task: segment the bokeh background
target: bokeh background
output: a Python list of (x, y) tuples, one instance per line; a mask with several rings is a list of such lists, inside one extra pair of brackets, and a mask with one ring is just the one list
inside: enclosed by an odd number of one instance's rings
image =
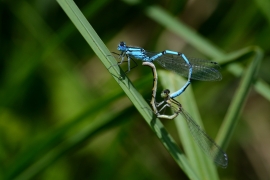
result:
[[(113, 78), (97, 57), (56, 1), (50, 0), (7, 1), (1, 0), (0, 7), (1, 16), (0, 69), (0, 179), (137, 179), (187, 179), (187, 177), (174, 161)], [(193, 57), (210, 58), (198, 49), (193, 47), (182, 38), (173, 33), (149, 17), (145, 12), (145, 8), (159, 6), (209, 41), (216, 47), (227, 53), (254, 45), (263, 49), (265, 55), (257, 76), (264, 81), (269, 88), (270, 80), (269, 63), (270, 40), (270, 3), (266, 0), (240, 1), (225, 0), (157, 1), (75, 0), (77, 4), (98, 34), (111, 51), (117, 52), (116, 48), (119, 41), (124, 41), (128, 44), (142, 47), (148, 50), (157, 51), (168, 49), (181, 52)], [(270, 125), (269, 96), (263, 95), (252, 89), (241, 114), (240, 120), (226, 151), (229, 157), (229, 165), (227, 169), (219, 169), (220, 179), (270, 179)], [(211, 137), (215, 137), (241, 79), (233, 75), (221, 65), (223, 80), (219, 82), (200, 82), (194, 81), (192, 85), (200, 112), (207, 132)], [(141, 62), (137, 60), (138, 66), (128, 74), (134, 85), (147, 101), (151, 98), (152, 75), (149, 69), (141, 66)], [(173, 121), (164, 121), (165, 127), (178, 141), (181, 147)], [(121, 69), (126, 70), (128, 66), (122, 65)], [(246, 65), (244, 60), (241, 64)]]

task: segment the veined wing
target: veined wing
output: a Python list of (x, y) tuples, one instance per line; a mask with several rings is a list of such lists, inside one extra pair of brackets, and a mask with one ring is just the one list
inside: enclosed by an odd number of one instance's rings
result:
[(215, 164), (224, 168), (226, 168), (228, 164), (228, 159), (227, 155), (206, 133), (192, 118), (182, 107), (180, 113), (184, 118), (185, 118), (188, 125), (190, 131), (195, 141), (206, 155), (208, 155), (215, 163)]
[[(218, 81), (222, 79), (222, 75), (219, 71), (220, 67), (216, 62), (211, 62), (211, 61), (187, 57), (188, 60), (192, 66), (192, 74), (191, 78), (196, 80), (207, 81)], [(163, 67), (174, 72), (186, 77), (188, 77), (189, 71), (189, 67), (188, 65), (182, 57), (177, 55), (166, 54), (159, 57), (155, 60), (153, 61), (156, 61)], [(146, 52), (147, 56), (151, 57), (157, 54), (157, 53)]]

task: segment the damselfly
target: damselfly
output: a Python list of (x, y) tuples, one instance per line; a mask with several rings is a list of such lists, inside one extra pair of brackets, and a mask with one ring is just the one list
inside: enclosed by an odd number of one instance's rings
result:
[[(211, 158), (214, 162), (215, 164), (224, 168), (226, 168), (228, 164), (228, 158), (226, 153), (215, 143), (213, 139), (209, 137), (206, 133), (193, 119), (183, 108), (181, 104), (176, 100), (169, 95), (170, 91), (167, 89), (163, 91), (161, 95), (164, 100), (160, 103), (156, 103), (155, 97), (156, 99), (157, 83), (158, 78), (157, 76), (156, 69), (153, 63), (147, 62), (143, 62), (143, 65), (146, 65), (151, 67), (152, 68), (153, 76), (153, 82), (152, 95), (151, 104), (154, 112), (159, 118), (172, 119), (181, 114), (186, 121), (190, 132), (195, 141), (205, 154)], [(161, 111), (167, 107), (173, 109), (174, 113), (175, 114), (169, 115), (160, 114)], [(161, 106), (160, 110), (157, 109)]]
[(117, 49), (121, 52), (119, 56), (120, 60), (119, 65), (123, 63), (126, 56), (128, 65), (128, 73), (130, 70), (130, 62), (132, 58), (148, 62), (157, 61), (161, 66), (165, 68), (188, 78), (187, 83), (179, 90), (171, 94), (171, 97), (175, 98), (176, 97), (183, 93), (190, 83), (191, 78), (192, 79), (204, 81), (217, 81), (222, 79), (222, 76), (218, 69), (219, 69), (219, 65), (215, 62), (199, 59), (191, 58), (187, 58), (183, 53), (167, 50), (157, 53), (149, 52), (143, 49), (143, 48), (131, 46), (127, 46), (125, 42), (120, 42)]
[(178, 106), (178, 111), (177, 113), (181, 114), (188, 124), (189, 130), (195, 141), (206, 155), (210, 157), (215, 163), (215, 164), (224, 168), (226, 168), (228, 164), (228, 157), (226, 153), (216, 144), (212, 138), (208, 136), (204, 130), (194, 121), (190, 114), (187, 113), (179, 102), (172, 98), (171, 98), (169, 94), (171, 92), (167, 89), (162, 92), (162, 97), (165, 99), (160, 103), (156, 107), (162, 106), (163, 107), (159, 110), (161, 111), (166, 107), (171, 107), (172, 105), (173, 104)]

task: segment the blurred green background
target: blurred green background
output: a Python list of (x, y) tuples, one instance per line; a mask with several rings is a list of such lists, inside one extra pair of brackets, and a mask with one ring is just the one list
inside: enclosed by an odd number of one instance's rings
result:
[[(97, 57), (56, 1), (51, 0), (13, 1), (2, 0), (1, 3), (0, 96), (0, 179), (137, 179), (187, 179), (187, 177), (162, 145), (104, 66)], [(127, 1), (93, 0), (88, 1), (76, 0), (77, 4), (100, 37), (111, 51), (116, 52), (118, 41), (124, 41), (129, 45), (136, 45), (152, 51), (161, 51), (167, 49), (182, 52), (188, 56), (214, 60), (198, 48), (195, 48), (181, 37), (173, 33), (147, 15), (145, 8), (159, 6), (199, 34), (225, 53), (236, 51), (243, 48), (255, 45), (263, 49), (265, 55), (257, 77), (270, 84), (269, 60), (270, 42), (270, 2), (265, 0), (243, 1), (215, 1), (211, 0), (195, 1)], [(229, 157), (228, 169), (218, 169), (221, 179), (270, 179), (270, 149), (269, 96), (262, 95), (253, 88), (249, 95), (232, 139), (226, 151)], [(221, 64), (223, 80), (219, 82), (205, 82), (193, 81), (192, 85), (206, 131), (211, 137), (215, 137), (241, 79), (233, 75)], [(139, 66), (128, 74), (134, 85), (147, 101), (151, 99), (152, 74), (149, 68), (141, 66), (141, 62), (137, 61)], [(165, 120), (164, 125), (181, 146), (174, 122)], [(123, 64), (121, 68), (126, 71), (127, 66)], [(239, 64), (246, 65), (244, 60)]]

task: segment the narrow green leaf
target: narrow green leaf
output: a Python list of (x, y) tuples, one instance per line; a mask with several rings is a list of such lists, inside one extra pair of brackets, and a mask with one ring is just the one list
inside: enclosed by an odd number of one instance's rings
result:
[(206, 39), (205, 39), (192, 29), (187, 26), (178, 19), (177, 19), (173, 17), (165, 11), (165, 10), (158, 6), (149, 6), (145, 11), (145, 12), (148, 16), (176, 34), (178, 35), (196, 48), (203, 53), (213, 58), (217, 58), (224, 57), (225, 55), (222, 51), (213, 45)]
[[(195, 142), (192, 136), (189, 131), (186, 121), (180, 114), (174, 121), (176, 125), (181, 142), (186, 153), (190, 161), (192, 166), (196, 171), (202, 179), (219, 179), (215, 166), (211, 160), (206, 157), (206, 156)], [(191, 85), (185, 90), (184, 95), (178, 97), (179, 101), (182, 105), (182, 106), (193, 118), (202, 128), (203, 124), (201, 120), (199, 112), (193, 92)], [(177, 91), (180, 87), (186, 83), (185, 79), (171, 72), (165, 71), (157, 71), (160, 77), (161, 83), (165, 89), (169, 89), (172, 93), (173, 92)]]
[[(253, 84), (260, 64), (263, 57), (263, 54), (261, 49), (257, 47), (255, 47), (250, 49), (253, 54), (251, 57), (251, 61), (247, 68), (242, 75), (242, 78), (239, 86), (234, 96), (228, 111), (226, 115), (218, 135), (217, 138), (217, 142), (222, 145), (222, 147), (226, 148), (227, 147), (232, 136), (236, 126), (238, 123), (239, 117), (243, 108), (249, 92), (251, 87)], [(264, 91), (265, 92), (268, 90)]]
[[(59, 157), (64, 156), (67, 151), (71, 148), (71, 146), (57, 150), (58, 154), (54, 156), (42, 163), (42, 165), (37, 168), (32, 167), (32, 165), (38, 158), (44, 159), (43, 157), (46, 153), (46, 152), (56, 148), (57, 145), (62, 143), (63, 139), (67, 136), (68, 132), (73, 130), (73, 128), (78, 126), (88, 120), (91, 131), (93, 131), (97, 131), (93, 127), (100, 128), (100, 126), (95, 126), (96, 122), (94, 122), (92, 126), (92, 120), (89, 121), (90, 117), (93, 121), (93, 118), (96, 114), (107, 109), (112, 103), (124, 95), (122, 91), (117, 90), (105, 95), (97, 100), (90, 102), (87, 108), (73, 118), (66, 121), (69, 122), (59, 128), (53, 130), (49, 132), (43, 139), (39, 139), (28, 147), (28, 148), (16, 156), (14, 163), (11, 165), (6, 173), (7, 179), (12, 179), (15, 177), (26, 173), (23, 171), (28, 171), (30, 165), (32, 169), (31, 172), (31, 176), (37, 174), (45, 168)], [(148, 78), (147, 75), (145, 78), (137, 83), (137, 87), (141, 88), (145, 86), (143, 85), (153, 77)], [(102, 120), (97, 121), (102, 125), (108, 123), (108, 120), (100, 119)], [(91, 132), (88, 133), (87, 137), (91, 137), (90, 136)], [(113, 115), (110, 120), (113, 121)], [(74, 143), (73, 146), (77, 146)]]
[[(53, 148), (49, 148), (48, 151), (45, 151), (40, 158), (36, 159), (32, 164), (19, 174), (15, 174), (15, 179), (13, 176), (12, 179), (21, 180), (26, 180), (30, 179), (34, 177), (43, 170), (48, 167), (57, 160), (65, 155), (72, 150), (76, 149), (77, 148), (84, 143), (91, 137), (92, 137), (97, 133), (106, 128), (107, 125), (113, 121), (115, 116), (117, 115), (121, 109), (119, 109), (119, 111), (114, 111), (114, 112), (97, 119), (95, 119), (95, 121), (90, 123), (83, 128), (81, 128), (79, 132), (76, 133), (70, 137), (65, 139), (64, 141), (62, 140)], [(80, 115), (77, 120), (74, 120), (72, 124), (76, 123), (84, 119)], [(65, 132), (65, 130), (69, 130), (69, 128), (67, 129), (63, 129)], [(105, 104), (107, 103), (102, 103)], [(58, 131), (57, 134), (59, 133)], [(10, 179), (12, 178), (7, 178)]]
[[(230, 54), (222, 61), (228, 63), (232, 61), (240, 58), (243, 56), (249, 55), (253, 58), (247, 69), (243, 74), (242, 67), (235, 64), (230, 64), (229, 67), (233, 73), (238, 75), (238, 76), (242, 75), (242, 79), (238, 89), (235, 95), (225, 118), (216, 139), (217, 144), (226, 149), (236, 126), (238, 122), (239, 116), (243, 107), (249, 91), (251, 87), (257, 72), (258, 68), (263, 56), (261, 49), (257, 47), (249, 47)], [(186, 121), (182, 118), (176, 118), (176, 123), (181, 140), (183, 144), (185, 150), (188, 156), (191, 160), (192, 165), (195, 167), (197, 173), (200, 174), (200, 177), (204, 177), (207, 179), (217, 179), (217, 173), (213, 168), (212, 164), (208, 164), (204, 158), (202, 153), (197, 150), (198, 148), (191, 143), (193, 140), (191, 136), (188, 132), (188, 128), (184, 121)], [(179, 98), (183, 104), (183, 106), (192, 116), (196, 120), (198, 124), (202, 126), (201, 120), (198, 111), (194, 96), (192, 93), (191, 86), (185, 92), (185, 94)], [(183, 79), (181, 82), (180, 77), (175, 78), (176, 75), (167, 72), (159, 71), (160, 78), (162, 83), (164, 87), (169, 88), (174, 92), (179, 89), (179, 84), (184, 84), (185, 82)], [(267, 90), (263, 91), (267, 93)]]
[[(165, 129), (161, 122), (155, 116), (150, 109), (151, 109), (140, 94), (135, 89), (130, 81), (120, 69), (118, 66), (111, 66), (117, 64), (116, 60), (114, 58), (91, 26), (81, 12), (73, 1), (69, 0), (58, 0), (58, 2), (64, 10), (74, 24), (97, 55), (117, 82), (127, 95), (134, 105), (138, 110), (150, 126), (155, 132), (169, 152), (178, 164), (191, 179), (198, 179), (198, 176), (194, 172), (190, 166), (188, 161), (183, 154), (179, 149), (173, 139)], [(122, 79), (117, 78), (121, 75)]]
[[(146, 8), (145, 7), (145, 12), (149, 17), (155, 21), (173, 32), (177, 35), (178, 35), (182, 38), (187, 42), (193, 46), (199, 51), (214, 59), (217, 62), (221, 62), (218, 60), (226, 59), (227, 55), (220, 49), (214, 45), (209, 41), (197, 33), (191, 28), (186, 25), (178, 19), (175, 18), (159, 6), (150, 6)], [(255, 90), (263, 96), (270, 101), (269, 95), (270, 94), (265, 92), (270, 92), (270, 87), (266, 82), (261, 79), (256, 80), (260, 83), (255, 83)], [(228, 70), (232, 73), (237, 76), (234, 71), (233, 71)], [(129, 2), (131, 1), (126, 1), (124, 2), (129, 3), (132, 5), (134, 4)], [(265, 3), (266, 1), (263, 2), (268, 6), (265, 7), (268, 7), (269, 3)], [(141, 1), (136, 1), (137, 4)], [(261, 2), (264, 0), (257, 0)], [(268, 15), (270, 13), (267, 13), (267, 17)], [(243, 69), (242, 67), (239, 68)], [(268, 8), (263, 8), (266, 9)]]
[(269, 12), (270, 6), (270, 1), (266, 0), (255, 0), (255, 4), (256, 2), (259, 8), (262, 12), (266, 18), (268, 22), (269, 25), (270, 23), (270, 10)]

